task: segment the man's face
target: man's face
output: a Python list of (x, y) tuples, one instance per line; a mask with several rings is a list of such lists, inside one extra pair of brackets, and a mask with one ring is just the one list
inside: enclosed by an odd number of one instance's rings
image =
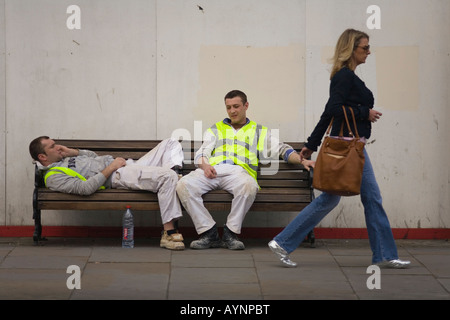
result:
[(43, 144), (45, 154), (40, 154), (38, 159), (42, 160), (44, 160), (40, 162), (45, 162), (52, 163), (60, 161), (65, 157), (62, 155), (60, 146), (56, 144), (54, 140), (50, 139), (45, 139), (41, 141), (42, 146)]
[(244, 125), (246, 122), (246, 112), (248, 108), (248, 103), (247, 101), (244, 105), (240, 97), (236, 97), (229, 99), (225, 99), (225, 101), (226, 109), (232, 125)]

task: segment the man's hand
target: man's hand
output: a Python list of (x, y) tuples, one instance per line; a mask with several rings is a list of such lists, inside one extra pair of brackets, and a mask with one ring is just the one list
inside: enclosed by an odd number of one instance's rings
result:
[(210, 179), (213, 179), (217, 177), (217, 173), (213, 166), (212, 166), (208, 164), (204, 164), (199, 166), (204, 172), (205, 176)]
[(288, 162), (288, 163), (295, 164), (302, 164), (307, 171), (310, 171), (310, 168), (314, 168), (315, 162), (316, 161), (308, 160), (306, 159), (301, 157), (300, 153), (294, 152), (293, 152), (289, 155)]
[(114, 172), (118, 169), (125, 166), (126, 165), (126, 161), (124, 158), (118, 157), (119, 158), (115, 158), (112, 163), (105, 168), (102, 172), (103, 175), (107, 178)]
[(78, 156), (79, 152), (79, 150), (77, 149), (68, 148), (68, 147), (62, 145), (58, 145), (60, 153), (63, 157), (63, 158), (68, 157)]
[(217, 177), (217, 173), (213, 166), (210, 165), (207, 158), (203, 157), (202, 156), (199, 160), (198, 167), (203, 170), (206, 177), (210, 179), (213, 179)]
[(302, 164), (308, 172), (309, 170), (310, 172), (310, 169), (315, 167), (315, 161), (303, 159), (302, 160), (301, 162)]
[(110, 165), (114, 171), (126, 165), (126, 160), (124, 158), (118, 157), (114, 159), (114, 160)]

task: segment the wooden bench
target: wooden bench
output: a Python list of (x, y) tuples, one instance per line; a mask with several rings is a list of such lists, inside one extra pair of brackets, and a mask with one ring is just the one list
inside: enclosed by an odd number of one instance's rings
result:
[[(35, 244), (47, 239), (42, 238), (41, 210), (124, 210), (126, 205), (131, 205), (134, 210), (159, 211), (157, 195), (151, 192), (113, 189), (100, 190), (89, 196), (81, 196), (56, 192), (45, 188), (41, 174), (36, 165), (35, 172), (35, 187), (33, 195), (33, 218), (35, 222), (35, 230), (33, 236)], [(313, 198), (312, 182), (309, 172), (299, 165), (290, 165), (281, 160), (274, 163), (262, 165), (258, 174), (258, 181), (261, 187), (252, 206), (250, 211), (271, 211), (275, 212), (286, 211), (298, 212), (311, 202)], [(55, 142), (71, 148), (92, 150), (99, 155), (111, 155), (115, 157), (138, 159), (158, 144), (161, 140), (135, 140), (131, 141), (119, 140), (72, 140), (60, 139)], [(203, 195), (205, 207), (211, 211), (230, 211), (232, 195), (225, 191), (215, 190)], [(200, 147), (201, 142), (185, 141), (182, 143), (185, 160), (182, 171), (183, 176), (196, 169), (193, 161), (195, 151)], [(279, 169), (273, 175), (261, 174), (261, 170), (268, 170), (275, 167)], [(297, 142), (287, 143), (298, 151), (303, 147), (303, 143)], [(306, 240), (313, 246), (315, 241), (313, 229)]]

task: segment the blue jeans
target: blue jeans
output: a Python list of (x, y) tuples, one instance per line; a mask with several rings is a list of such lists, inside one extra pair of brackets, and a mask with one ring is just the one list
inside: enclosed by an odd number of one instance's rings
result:
[[(382, 199), (378, 185), (376, 181), (371, 163), (366, 151), (364, 148), (365, 159), (361, 187), (361, 200), (363, 204), (370, 245), (373, 253), (372, 259), (372, 263), (377, 263), (386, 260), (398, 259), (398, 255), (396, 246), (387, 216), (382, 205)], [(282, 232), (277, 235), (274, 239), (279, 245), (289, 253), (295, 250), (308, 234), (331, 210), (337, 206), (340, 200), (340, 196), (332, 195), (327, 193), (323, 193), (316, 198), (306, 207), (288, 224)]]

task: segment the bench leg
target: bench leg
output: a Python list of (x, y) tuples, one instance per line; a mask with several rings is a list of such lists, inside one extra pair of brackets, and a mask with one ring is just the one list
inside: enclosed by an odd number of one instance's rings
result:
[(314, 229), (310, 231), (307, 236), (307, 241), (311, 244), (309, 245), (313, 248), (315, 248), (315, 240)]
[(34, 246), (35, 245), (39, 245), (40, 240), (41, 241), (45, 241), (48, 239), (40, 237), (42, 233), (41, 216), (41, 211), (38, 207), (37, 202), (37, 189), (35, 189), (33, 195), (33, 218), (35, 222), (35, 229), (33, 235)]
[(33, 237), (34, 245), (38, 245), (41, 238), (42, 226), (41, 227), (40, 217), (40, 213), (39, 216), (34, 218), (35, 222), (35, 229), (33, 235)]
[[(311, 202), (315, 199), (314, 188), (312, 187), (313, 177), (313, 170), (312, 168), (309, 172), (309, 178), (310, 192)], [(308, 233), (307, 238), (307, 240), (312, 248), (315, 248), (315, 239), (314, 228)]]

